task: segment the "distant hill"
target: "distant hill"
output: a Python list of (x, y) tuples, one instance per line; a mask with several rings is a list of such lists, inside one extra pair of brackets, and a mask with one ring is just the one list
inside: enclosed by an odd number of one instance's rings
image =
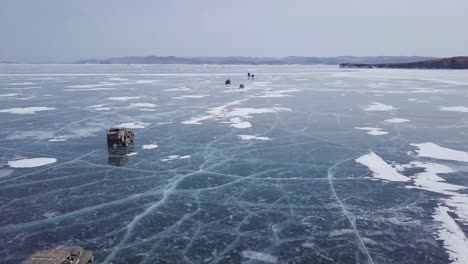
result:
[(406, 69), (468, 69), (468, 57), (453, 57), (451, 58), (433, 59), (420, 61), (416, 62), (402, 63), (383, 63), (379, 64), (357, 63), (344, 63), (340, 64), (340, 68), (390, 68), (399, 69), (397, 68)]
[(293, 56), (281, 58), (255, 57), (196, 57), (156, 56), (144, 56), (142, 57), (133, 56), (129, 57), (124, 57), (104, 59), (94, 59), (82, 60), (75, 62), (78, 64), (211, 64), (226, 65), (230, 64), (247, 65), (289, 65), (293, 64), (308, 65), (324, 64), (327, 65), (337, 65), (343, 63), (366, 64), (399, 63), (404, 63), (424, 60), (435, 59), (434, 57), (398, 56), (357, 57), (353, 56), (327, 57), (309, 57)]

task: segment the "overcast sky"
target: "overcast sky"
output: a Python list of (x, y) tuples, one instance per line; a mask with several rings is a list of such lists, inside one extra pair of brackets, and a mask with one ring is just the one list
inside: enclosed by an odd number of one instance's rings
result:
[(303, 56), (376, 55), (408, 55), (445, 56), (468, 55), (468, 0), (246, 0), (75, 0), (0, 0), (0, 61), (39, 62), (63, 62), (89, 58), (103, 58), (134, 55), (217, 56), (264, 56), (279, 57), (293, 55)]

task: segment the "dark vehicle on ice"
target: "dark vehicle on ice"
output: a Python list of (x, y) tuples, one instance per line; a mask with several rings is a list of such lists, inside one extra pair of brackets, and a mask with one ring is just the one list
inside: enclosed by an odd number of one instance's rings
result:
[(120, 145), (122, 146), (126, 146), (129, 144), (134, 142), (134, 133), (126, 128), (110, 128), (107, 133), (107, 143), (108, 147), (113, 147), (115, 143), (118, 147)]

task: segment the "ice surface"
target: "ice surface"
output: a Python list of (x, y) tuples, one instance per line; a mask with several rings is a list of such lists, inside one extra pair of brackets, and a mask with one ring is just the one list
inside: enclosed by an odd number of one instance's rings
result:
[(21, 159), (12, 161), (8, 161), (8, 166), (12, 168), (31, 168), (43, 166), (57, 162), (57, 159), (53, 158), (30, 158), (28, 159)]
[[(338, 263), (342, 264), (403, 263), (432, 264), (465, 262), (468, 221), (467, 115), (452, 111), (441, 111), (441, 107), (466, 106), (467, 71), (427, 71), (347, 69), (326, 66), (134, 65), (0, 65), (0, 95), (17, 94), (10, 96), (0, 96), (0, 109), (47, 107), (56, 109), (27, 115), (0, 112), (0, 246), (0, 264), (18, 264), (34, 251), (62, 245), (80, 245), (94, 251), (97, 263), (111, 264), (190, 263)], [(127, 126), (135, 132), (135, 143), (125, 147), (107, 148), (106, 130), (116, 125)], [(31, 158), (57, 159), (57, 162), (37, 167), (11, 168), (9, 162)], [(256, 73), (256, 80), (247, 80), (246, 72)], [(227, 77), (233, 81), (232, 88), (223, 85)], [(365, 132), (379, 133), (389, 132), (381, 136), (371, 136)], [(246, 89), (238, 89), (238, 83), (243, 83)]]

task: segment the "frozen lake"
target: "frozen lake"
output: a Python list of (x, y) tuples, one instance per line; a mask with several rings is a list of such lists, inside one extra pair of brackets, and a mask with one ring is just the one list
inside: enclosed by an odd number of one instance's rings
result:
[[(35, 251), (62, 245), (79, 245), (94, 251), (98, 263), (468, 263), (468, 71), (386, 70), (344, 70), (333, 67), (301, 66), (199, 66), (177, 65), (164, 66), (82, 65), (0, 65), (0, 263), (18, 263)], [(106, 128), (118, 125), (127, 126), (136, 133), (136, 143), (132, 146), (108, 150), (105, 137)], [(255, 73), (255, 80), (247, 80), (247, 72)], [(227, 77), (232, 80), (231, 88), (223, 85)], [(246, 89), (238, 89), (241, 82)]]

